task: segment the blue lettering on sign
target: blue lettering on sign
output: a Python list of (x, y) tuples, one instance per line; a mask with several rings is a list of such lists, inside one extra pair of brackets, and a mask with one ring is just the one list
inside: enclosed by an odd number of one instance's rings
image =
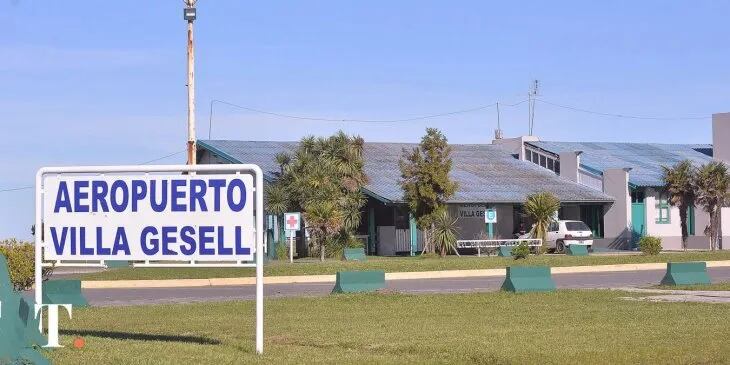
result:
[[(155, 238), (152, 238), (148, 240), (146, 239), (150, 234), (155, 235), (158, 233), (157, 229), (153, 227), (148, 226), (143, 229), (141, 235), (142, 251), (147, 255), (155, 255), (159, 248), (159, 240)], [(148, 246), (147, 243), (149, 243), (153, 246)]]
[(74, 186), (74, 212), (88, 212), (89, 208), (88, 204), (82, 204), (81, 199), (88, 199), (88, 191), (82, 191), (82, 188), (89, 188), (89, 181), (75, 181)]
[[(247, 200), (246, 182), (239, 178), (215, 178), (205, 179), (184, 175), (179, 178), (155, 178), (103, 180), (97, 177), (86, 180), (59, 181), (53, 204), (53, 213), (85, 213), (77, 218), (82, 221), (90, 216), (113, 218), (119, 216), (108, 213), (120, 213), (145, 212), (145, 218), (154, 219), (150, 214), (159, 213), (166, 214), (182, 212), (241, 212), (246, 208)], [(140, 252), (146, 256), (184, 257), (197, 256), (242, 256), (251, 254), (253, 248), (245, 246), (242, 226), (184, 225), (147, 226), (134, 229), (133, 237), (134, 251), (130, 246), (127, 228), (120, 226), (114, 227), (107, 233), (104, 227), (87, 225), (81, 226), (53, 226), (47, 223), (51, 247), (58, 256), (100, 256), (104, 257), (120, 255), (139, 257)]]
[(130, 250), (125, 229), (124, 227), (118, 227), (115, 237), (114, 244), (112, 251), (112, 255), (117, 255), (119, 251), (124, 251), (125, 255), (130, 255)]
[(54, 212), (59, 213), (61, 208), (65, 208), (67, 212), (72, 212), (73, 210), (71, 206), (67, 183), (64, 181), (59, 182), (59, 187), (56, 199), (56, 202), (54, 206)]
[(108, 185), (106, 181), (92, 181), (91, 186), (91, 190), (92, 194), (91, 198), (92, 202), (92, 211), (99, 212), (97, 211), (108, 212), (109, 210), (106, 199), (105, 198), (108, 193)]

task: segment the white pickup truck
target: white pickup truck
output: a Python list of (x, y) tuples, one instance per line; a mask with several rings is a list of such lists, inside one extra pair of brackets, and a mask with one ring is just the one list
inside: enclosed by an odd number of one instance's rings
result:
[(590, 249), (593, 243), (593, 237), (591, 229), (582, 221), (563, 220), (559, 220), (549, 224), (547, 235), (547, 248), (559, 253), (565, 252), (565, 248), (570, 245), (586, 245)]

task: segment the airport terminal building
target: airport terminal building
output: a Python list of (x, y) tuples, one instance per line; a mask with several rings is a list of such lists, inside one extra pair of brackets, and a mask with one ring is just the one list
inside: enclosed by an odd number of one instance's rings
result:
[[(485, 208), (496, 208), (498, 219), (494, 233), (495, 238), (514, 238), (516, 233), (529, 228), (532, 224), (522, 211), (522, 206), (528, 195), (543, 191), (554, 193), (562, 201), (558, 219), (581, 220), (593, 230), (595, 248), (632, 249), (642, 235), (662, 236), (664, 249), (681, 249), (679, 209), (670, 206), (662, 189), (662, 166), (670, 166), (687, 158), (698, 166), (715, 158), (730, 163), (730, 143), (725, 142), (730, 136), (730, 113), (713, 115), (713, 144), (697, 145), (632, 143), (548, 142), (532, 136), (493, 140), (491, 144), (453, 144), (451, 178), (459, 183), (459, 188), (448, 204), (450, 214), (458, 219), (458, 239), (484, 238), (485, 228), (483, 213)], [(368, 197), (358, 234), (365, 241), (368, 254), (389, 256), (413, 254), (422, 248), (422, 233), (416, 229), (415, 221), (409, 213), (399, 184), (400, 176), (399, 161), (404, 149), (411, 150), (417, 144), (366, 142), (364, 146), (364, 168), (370, 180), (362, 192)], [(295, 151), (298, 142), (203, 140), (198, 142), (198, 164), (255, 163), (263, 169), (266, 182), (275, 181), (279, 168), (274, 158), (278, 153)], [(691, 208), (688, 217), (690, 248), (709, 248), (709, 241), (703, 232), (709, 220), (707, 214), (699, 208)], [(722, 220), (723, 231), (730, 233), (730, 209)], [(306, 250), (306, 245), (300, 242), (296, 251)], [(280, 232), (273, 231), (271, 236), (276, 239)]]

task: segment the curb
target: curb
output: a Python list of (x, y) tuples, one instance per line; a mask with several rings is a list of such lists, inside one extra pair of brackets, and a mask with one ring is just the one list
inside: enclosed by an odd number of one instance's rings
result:
[[(160, 280), (124, 280), (102, 281), (85, 281), (81, 283), (83, 289), (110, 289), (153, 288), (197, 287), (218, 286), (232, 286), (255, 285), (255, 277), (243, 277), (241, 278), (182, 279)], [(492, 277), (505, 276), (505, 267), (496, 269), (430, 271), (420, 272), (397, 272), (385, 274), (385, 280), (441, 279), (446, 278)], [(623, 264), (584, 266), (556, 267), (551, 268), (553, 274), (595, 273), (602, 272), (621, 272), (659, 270), (666, 268), (667, 263), (644, 263), (640, 264)], [(274, 276), (264, 277), (264, 284), (328, 283), (335, 283), (336, 275), (304, 275), (302, 276)], [(730, 267), (730, 260), (706, 262), (708, 268), (717, 267)]]

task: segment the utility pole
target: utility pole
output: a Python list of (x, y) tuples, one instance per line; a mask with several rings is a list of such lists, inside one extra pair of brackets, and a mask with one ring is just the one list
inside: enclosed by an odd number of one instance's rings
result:
[(500, 119), (500, 115), (499, 102), (496, 102), (497, 122), (497, 128), (495, 131), (495, 139), (502, 139), (503, 137), (503, 132), (501, 129)]
[(533, 136), (534, 123), (535, 105), (536, 97), (540, 94), (538, 89), (539, 85), (539, 81), (536, 79), (534, 79), (530, 90), (528, 93), (528, 135)]
[(195, 165), (197, 160), (196, 132), (195, 131), (195, 93), (194, 70), (194, 60), (193, 22), (196, 18), (196, 11), (195, 4), (198, 0), (184, 0), (186, 6), (184, 10), (184, 18), (187, 22), (187, 73), (188, 107), (188, 129), (187, 152), (187, 165)]

